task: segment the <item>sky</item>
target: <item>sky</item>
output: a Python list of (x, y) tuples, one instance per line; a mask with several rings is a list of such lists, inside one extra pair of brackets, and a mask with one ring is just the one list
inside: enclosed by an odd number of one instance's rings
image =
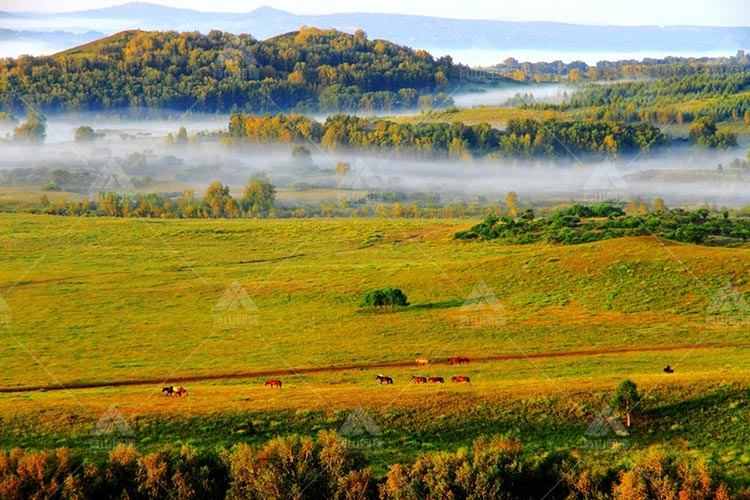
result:
[[(262, 6), (269, 6), (298, 14), (319, 14), (341, 12), (384, 12), (436, 16), (449, 18), (524, 21), (534, 20), (566, 22), (582, 24), (656, 25), (750, 26), (750, 1), (746, 0), (498, 0), (463, 0), (459, 1), (415, 0), (319, 0), (315, 2), (304, 2), (297, 0), (229, 0), (225, 1), (187, 0), (153, 0), (153, 3), (201, 11), (236, 12), (247, 12)], [(123, 0), (23, 0), (0, 0), (0, 10), (15, 12), (56, 12), (92, 9), (127, 3)]]

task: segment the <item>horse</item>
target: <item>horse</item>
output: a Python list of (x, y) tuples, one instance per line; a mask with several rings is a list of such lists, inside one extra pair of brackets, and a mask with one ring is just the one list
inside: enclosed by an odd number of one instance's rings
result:
[(457, 357), (451, 357), (450, 359), (449, 357), (448, 363), (451, 365), (458, 364), (459, 362), (459, 358)]
[(424, 366), (429, 365), (429, 361), (430, 362), (428, 358), (417, 358), (416, 360), (416, 364), (419, 366)]
[(390, 377), (378, 374), (377, 376), (376, 374), (376, 380), (378, 380), (381, 385), (384, 383), (388, 385), (393, 383), (393, 379)]
[(281, 388), (283, 383), (279, 380), (273, 379), (265, 382), (265, 386), (269, 386), (273, 388)]
[(667, 365), (663, 370), (664, 372), (668, 374), (672, 374), (674, 373), (674, 369), (669, 366), (671, 365)]
[(467, 376), (453, 376), (452, 378), (451, 376), (451, 381), (457, 383), (470, 383), (470, 378)]
[(412, 376), (412, 379), (413, 383), (418, 384), (420, 384), (427, 383), (427, 379), (424, 377), (422, 377)]
[(433, 383), (444, 383), (444, 381), (443, 377), (429, 377), (428, 380), (428, 382)]
[(188, 392), (186, 388), (182, 386), (181, 386), (174, 390), (174, 394), (179, 397), (180, 397), (183, 395), (188, 396)]
[(457, 364), (461, 365), (459, 364), (469, 363), (470, 361), (471, 360), (467, 357), (463, 356), (456, 356), (458, 357), (453, 357), (449, 358), (448, 362), (452, 365)]
[(161, 392), (164, 393), (166, 393), (165, 396), (171, 396), (174, 394), (174, 390), (173, 386), (167, 386), (163, 388)]

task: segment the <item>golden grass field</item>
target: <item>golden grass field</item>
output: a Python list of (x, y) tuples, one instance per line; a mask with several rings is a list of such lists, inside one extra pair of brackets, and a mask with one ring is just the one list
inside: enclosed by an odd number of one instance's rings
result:
[[(724, 423), (748, 417), (747, 395), (750, 376), (747, 327), (707, 323), (706, 307), (726, 280), (747, 292), (750, 256), (747, 250), (693, 246), (646, 238), (620, 239), (578, 246), (514, 245), (453, 241), (452, 234), (474, 223), (467, 220), (311, 219), (301, 220), (155, 220), (61, 217), (2, 214), (0, 220), (3, 258), (0, 262), (0, 293), (10, 308), (10, 323), (3, 326), (0, 348), (0, 415), (5, 423), (4, 442), (30, 446), (74, 444), (112, 404), (154, 445), (160, 440), (230, 443), (243, 435), (193, 428), (191, 419), (220, 419), (222, 415), (250, 415), (263, 437), (292, 430), (334, 427), (360, 403), (385, 427), (394, 429), (411, 448), (452, 447), (478, 434), (540, 423), (529, 439), (543, 449), (546, 440), (575, 440), (586, 427), (585, 413), (596, 413), (620, 380), (631, 377), (644, 392), (650, 430), (642, 438), (649, 442), (686, 441), (727, 456), (728, 469), (750, 463), (744, 444), (750, 437), (740, 428), (721, 436), (704, 425), (710, 418)], [(235, 279), (257, 307), (257, 324), (242, 329), (215, 325), (213, 308)], [(502, 305), (502, 326), (466, 327), (460, 309), (480, 279), (488, 285)], [(400, 287), (412, 305), (389, 313), (365, 312), (358, 307), (363, 292), (387, 286)], [(160, 392), (163, 385), (185, 385), (191, 393), (187, 398), (164, 398)], [(408, 380), (416, 374), (445, 377), (446, 384), (412, 385)], [(458, 354), (475, 358), (469, 365), (448, 366), (444, 359)], [(699, 407), (701, 419), (686, 422), (683, 405)], [(382, 372), (396, 379), (393, 386), (378, 386), (374, 375)], [(262, 386), (267, 378), (280, 378), (285, 385), (279, 391)], [(472, 384), (451, 384), (451, 375), (470, 375)], [(417, 357), (437, 358), (426, 368), (412, 364)], [(464, 433), (452, 423), (474, 417)], [(661, 373), (665, 364), (677, 367), (674, 376)], [(321, 416), (314, 425), (306, 420), (309, 411)]]

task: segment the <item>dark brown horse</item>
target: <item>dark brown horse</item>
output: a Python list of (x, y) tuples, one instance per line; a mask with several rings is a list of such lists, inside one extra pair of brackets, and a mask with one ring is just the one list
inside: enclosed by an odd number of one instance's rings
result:
[(453, 357), (449, 358), (448, 363), (452, 365), (457, 364), (463, 364), (471, 362), (469, 361), (471, 360), (467, 357), (463, 356), (456, 356), (458, 357)]
[(174, 390), (173, 386), (167, 386), (162, 389), (162, 393), (166, 393), (165, 396), (171, 396), (174, 394)]
[(422, 384), (427, 383), (427, 379), (424, 377), (422, 377), (412, 376), (412, 382), (416, 384)]
[(451, 377), (451, 382), (462, 383), (470, 383), (470, 378), (467, 376), (455, 376)]
[(667, 365), (664, 369), (663, 371), (668, 374), (672, 374), (674, 373), (674, 369), (669, 366), (671, 365)]
[(429, 377), (428, 380), (429, 383), (444, 383), (444, 381), (443, 377)]
[(377, 376), (376, 374), (376, 380), (378, 380), (381, 385), (385, 383), (386, 384), (388, 385), (393, 384), (393, 378), (378, 374)]
[(281, 388), (283, 383), (279, 380), (273, 379), (265, 382), (265, 386), (269, 386), (273, 388)]

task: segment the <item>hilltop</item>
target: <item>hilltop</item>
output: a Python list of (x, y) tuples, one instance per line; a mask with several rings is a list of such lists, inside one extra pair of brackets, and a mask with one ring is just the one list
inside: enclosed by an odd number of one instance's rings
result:
[(207, 34), (129, 30), (49, 56), (4, 60), (4, 71), (7, 75), (7, 90), (0, 101), (3, 111), (19, 111), (30, 105), (45, 112), (94, 110), (138, 107), (217, 112), (239, 111), (258, 112), (338, 110), (409, 109), (416, 107), (419, 97), (447, 90), (449, 81), (458, 79), (460, 68), (449, 58), (434, 59), (427, 51), (416, 50), (384, 40), (371, 40), (361, 31), (353, 35), (333, 30), (303, 28), (261, 42), (252, 36), (212, 31)]

